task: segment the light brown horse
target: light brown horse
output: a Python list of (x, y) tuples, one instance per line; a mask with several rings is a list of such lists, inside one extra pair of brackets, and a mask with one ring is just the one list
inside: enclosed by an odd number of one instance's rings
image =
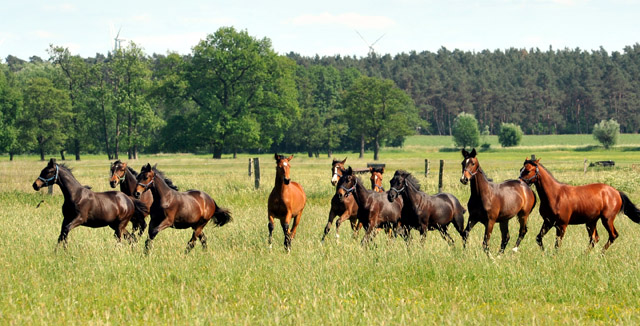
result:
[[(331, 200), (331, 204), (328, 221), (325, 227), (323, 236), (321, 241), (324, 241), (326, 236), (330, 231), (331, 226), (336, 216), (340, 216), (336, 223), (336, 238), (339, 238), (339, 230), (341, 223), (348, 219), (350, 221), (351, 227), (354, 232), (353, 236), (356, 237), (359, 230), (362, 226), (357, 217), (358, 207), (353, 196), (345, 197), (338, 195), (338, 187), (336, 187), (336, 191)], [(337, 160), (333, 160), (331, 169), (332, 175), (331, 182), (335, 187), (346, 170), (344, 166), (346, 158), (341, 161)]]
[(513, 250), (517, 251), (519, 246), (527, 231), (527, 220), (536, 203), (536, 197), (532, 190), (523, 182), (519, 180), (508, 180), (498, 184), (489, 181), (481, 167), (477, 158), (475, 149), (470, 153), (463, 149), (462, 174), (460, 181), (465, 185), (470, 181), (471, 195), (467, 205), (469, 213), (469, 220), (463, 235), (463, 241), (465, 245), (469, 232), (478, 221), (485, 225), (485, 233), (483, 243), (483, 249), (489, 255), (489, 241), (495, 223), (499, 223), (502, 237), (500, 253), (504, 252), (506, 246), (510, 238), (508, 227), (508, 221), (517, 214), (520, 226), (518, 239)]
[(384, 168), (381, 168), (369, 167), (369, 170), (371, 174), (370, 181), (371, 179), (371, 187), (375, 192), (379, 192), (380, 193), (385, 192), (385, 191), (382, 185), (382, 176), (384, 172)]
[[(293, 158), (293, 154), (288, 158), (276, 153), (274, 157), (276, 161), (276, 168), (275, 185), (268, 199), (269, 237), (268, 243), (271, 248), (272, 244), (272, 234), (274, 227), (274, 219), (279, 219), (284, 235), (284, 246), (287, 251), (290, 251), (291, 245), (291, 240), (295, 238), (296, 231), (301, 219), (303, 210), (306, 203), (306, 195), (302, 187), (297, 183), (290, 180), (290, 162)], [(292, 228), (288, 229), (291, 222), (293, 224)]]
[(138, 199), (144, 192), (151, 191), (153, 198), (150, 215), (151, 216), (148, 233), (149, 237), (145, 244), (145, 253), (150, 250), (152, 242), (159, 232), (169, 227), (180, 229), (192, 228), (194, 230), (191, 238), (187, 245), (186, 252), (190, 251), (194, 246), (197, 238), (206, 249), (206, 238), (203, 229), (211, 219), (218, 226), (223, 226), (232, 220), (230, 212), (226, 209), (220, 207), (207, 193), (197, 190), (189, 190), (185, 192), (179, 192), (170, 187), (162, 173), (148, 164), (142, 168), (137, 178), (138, 183), (134, 195)]
[(640, 223), (640, 211), (629, 199), (624, 193), (608, 185), (600, 183), (577, 186), (568, 185), (557, 181), (538, 160), (532, 160), (526, 159), (520, 173), (520, 179), (526, 183), (535, 185), (540, 199), (540, 205), (539, 212), (543, 219), (543, 224), (536, 240), (540, 248), (544, 250), (542, 239), (552, 226), (556, 228), (556, 240), (555, 247), (559, 249), (568, 224), (586, 224), (587, 231), (590, 238), (588, 249), (593, 248), (599, 239), (596, 228), (599, 219), (609, 234), (609, 238), (603, 249), (603, 254), (619, 235), (614, 225), (614, 221), (618, 213), (622, 211), (634, 222)]

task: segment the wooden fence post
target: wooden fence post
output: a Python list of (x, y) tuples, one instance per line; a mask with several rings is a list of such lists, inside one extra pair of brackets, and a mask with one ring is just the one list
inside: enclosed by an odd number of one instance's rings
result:
[(584, 174), (588, 173), (587, 172), (588, 163), (587, 165), (587, 159), (585, 157), (584, 162)]
[(255, 189), (258, 189), (260, 185), (260, 173), (259, 158), (254, 158), (253, 161), (254, 170), (255, 182)]
[(429, 160), (427, 159), (425, 159), (425, 177), (428, 177), (429, 169)]
[(438, 191), (440, 194), (443, 190), (443, 181), (442, 183), (443, 178), (444, 160), (440, 160), (439, 174)]
[(248, 160), (248, 176), (250, 177), (252, 173), (251, 171), (252, 169), (252, 160), (250, 157)]

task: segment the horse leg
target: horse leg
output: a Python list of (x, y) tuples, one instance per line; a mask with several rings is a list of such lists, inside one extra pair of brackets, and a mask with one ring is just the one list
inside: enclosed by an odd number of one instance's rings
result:
[(612, 218), (605, 219), (607, 218), (602, 218), (602, 222), (609, 235), (608, 241), (607, 242), (604, 246), (602, 250), (603, 255), (605, 252), (618, 236), (618, 233), (613, 223), (615, 216), (614, 214)]
[(68, 233), (74, 228), (82, 224), (82, 221), (79, 215), (77, 217), (70, 219), (64, 219), (62, 225), (60, 234), (58, 240), (58, 246), (62, 243), (64, 249), (66, 250), (67, 246), (67, 241)]
[(373, 223), (369, 223), (364, 236), (361, 242), (361, 243), (363, 246), (367, 244), (370, 240), (376, 228)]
[(489, 242), (493, 228), (496, 220), (489, 217), (485, 229), (485, 233), (483, 243), (483, 249), (487, 255), (490, 255), (489, 246)]
[[(195, 246), (196, 239), (201, 238), (202, 231), (205, 225), (205, 224), (195, 226), (193, 231), (192, 236), (187, 245), (185, 252), (185, 254), (190, 252)], [(206, 248), (206, 244), (202, 246)]]
[(355, 239), (357, 238), (358, 234), (360, 229), (362, 229), (363, 225), (357, 218), (350, 220), (352, 229), (354, 232), (352, 237)]
[(289, 229), (289, 221), (290, 223), (292, 217), (290, 212), (288, 212), (286, 217), (285, 218), (280, 220), (282, 229), (284, 234), (284, 246), (286, 251), (288, 252), (292, 249), (290, 249), (291, 241), (291, 233)]
[[(339, 239), (339, 229), (342, 223), (350, 217), (350, 213), (347, 211), (345, 211), (336, 222), (336, 239)], [(352, 222), (351, 223), (352, 230), (355, 230), (357, 226), (353, 224), (356, 224)]]
[[(321, 241), (323, 242), (325, 239), (325, 238), (330, 231), (331, 226), (336, 215), (333, 210), (334, 209), (331, 209), (329, 214), (328, 221), (325, 227), (323, 236), (322, 237)], [(340, 238), (339, 237), (338, 231), (340, 223), (340, 218), (336, 223), (336, 238)]]
[(466, 245), (469, 234), (471, 230), (475, 225), (478, 221), (479, 220), (474, 219), (470, 216), (466, 227), (463, 233), (462, 232), (463, 248), (466, 248)]
[(562, 241), (563, 238), (566, 232), (567, 224), (563, 224), (561, 225), (557, 225), (556, 228), (556, 242), (555, 246), (556, 250), (560, 248)]
[(448, 226), (446, 225), (439, 227), (439, 230), (442, 237), (449, 245), (449, 246), (453, 246), (454, 245), (454, 241), (452, 237), (449, 235), (448, 230)]
[(515, 247), (512, 250), (517, 253), (520, 244), (528, 230), (527, 226), (528, 214), (521, 217), (520, 218), (520, 215), (518, 220), (520, 225), (518, 238), (517, 239)]
[[(291, 239), (294, 239), (295, 237), (298, 225), (301, 219), (302, 212), (303, 211), (299, 212), (297, 216), (293, 218), (293, 226), (291, 230)], [(337, 228), (336, 231), (337, 233)]]
[(536, 242), (539, 246), (542, 251), (544, 251), (543, 238), (550, 229), (552, 227), (553, 223), (549, 220), (544, 219), (539, 233), (536, 238)]
[(170, 223), (168, 218), (165, 218), (159, 222), (152, 219), (149, 226), (148, 231), (148, 238), (145, 243), (145, 254), (149, 253), (152, 246), (152, 243), (155, 238), (159, 232), (165, 229), (170, 226), (171, 226), (172, 223)]
[(499, 254), (503, 254), (506, 247), (510, 239), (509, 231), (508, 226), (508, 221), (506, 221), (499, 223), (500, 225), (500, 229), (502, 237), (501, 246), (499, 253)]
[(594, 247), (598, 240), (597, 239), (597, 219), (592, 220), (594, 221), (590, 221), (586, 223), (586, 228), (589, 238), (589, 243), (586, 253), (590, 252)]
[(268, 229), (269, 230), (268, 243), (269, 249), (273, 248), (272, 247), (272, 235), (274, 228), (274, 219), (272, 215), (269, 215), (268, 218), (269, 218)]

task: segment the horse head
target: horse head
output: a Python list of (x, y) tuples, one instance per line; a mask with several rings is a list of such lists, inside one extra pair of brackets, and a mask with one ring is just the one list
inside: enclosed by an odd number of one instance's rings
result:
[(524, 162), (522, 167), (520, 173), (519, 179), (529, 185), (530, 185), (538, 181), (539, 175), (539, 159), (535, 160), (530, 160), (528, 157)]
[(341, 161), (333, 159), (331, 171), (332, 175), (331, 184), (334, 186), (336, 186), (338, 182), (345, 170), (345, 169), (344, 165), (347, 159), (346, 157), (345, 159)]
[(341, 202), (347, 197), (354, 192), (357, 184), (357, 179), (353, 172), (352, 168), (349, 166), (343, 173), (342, 177), (340, 179), (337, 184), (337, 191), (338, 197)]
[(462, 166), (462, 175), (459, 181), (463, 184), (466, 185), (471, 178), (476, 174), (477, 174), (480, 168), (479, 163), (476, 157), (477, 154), (475, 148), (470, 152), (468, 152), (464, 149), (462, 149), (462, 154), (464, 158), (461, 164)]
[(153, 184), (156, 176), (155, 165), (153, 167), (148, 163), (142, 167), (141, 171), (138, 175), (136, 179), (137, 183), (134, 193), (133, 192), (134, 197), (139, 199), (142, 194), (150, 188)]
[(32, 186), (37, 191), (43, 187), (49, 186), (54, 184), (58, 181), (59, 177), (59, 167), (57, 163), (55, 158), (51, 158), (46, 167), (42, 169), (38, 177), (34, 182)]
[(282, 177), (285, 185), (287, 185), (291, 182), (290, 175), (290, 164), (289, 162), (293, 159), (293, 155), (286, 157), (282, 155), (278, 155), (277, 152), (274, 157), (275, 157), (276, 163), (276, 175)]
[(119, 159), (111, 164), (110, 173), (111, 171), (110, 184), (111, 188), (114, 188), (119, 184), (124, 181), (125, 177), (126, 167), (127, 169), (127, 163), (121, 162)]
[(384, 192), (384, 188), (382, 186), (382, 176), (384, 172), (384, 167), (380, 168), (370, 167), (369, 170), (371, 172), (371, 176), (370, 178), (372, 186), (372, 189), (377, 192)]

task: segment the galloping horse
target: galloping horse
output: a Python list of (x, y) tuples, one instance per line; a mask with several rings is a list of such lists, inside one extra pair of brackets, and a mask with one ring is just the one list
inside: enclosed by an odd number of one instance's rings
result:
[[(111, 172), (110, 183), (111, 188), (115, 188), (119, 183), (120, 187), (120, 191), (131, 197), (133, 197), (137, 184), (137, 180), (136, 180), (138, 173), (124, 162), (117, 160), (111, 164), (110, 171)], [(132, 229), (134, 236), (137, 230), (138, 232), (138, 237), (142, 235), (147, 226), (145, 219), (148, 214), (139, 218), (134, 217), (131, 221), (132, 225)], [(150, 211), (153, 200), (152, 192), (144, 192), (139, 199), (146, 205), (148, 211)], [(179, 190), (168, 178), (164, 181), (174, 190)]]
[(362, 223), (366, 230), (362, 243), (365, 244), (371, 239), (375, 230), (380, 226), (391, 226), (397, 230), (403, 206), (403, 201), (402, 197), (398, 197), (392, 202), (389, 201), (386, 193), (380, 193), (368, 190), (364, 186), (362, 180), (354, 175), (351, 166), (344, 173), (338, 184), (338, 193), (340, 197), (347, 197), (352, 194), (358, 206), (358, 220)]
[(622, 211), (635, 223), (640, 223), (640, 211), (629, 199), (626, 194), (608, 185), (600, 183), (577, 186), (573, 186), (558, 182), (539, 161), (526, 159), (520, 173), (520, 179), (528, 184), (535, 184), (540, 200), (539, 212), (543, 219), (543, 224), (536, 240), (540, 248), (544, 250), (542, 239), (552, 226), (556, 228), (556, 240), (555, 247), (559, 249), (568, 224), (586, 224), (587, 231), (590, 238), (589, 249), (593, 248), (599, 239), (596, 228), (599, 219), (609, 234), (609, 238), (603, 249), (603, 254), (619, 235), (614, 226), (614, 221), (618, 213)]
[(454, 241), (447, 231), (448, 226), (451, 222), (460, 235), (464, 238), (464, 214), (466, 211), (454, 195), (447, 193), (441, 193), (431, 196), (421, 191), (419, 181), (409, 173), (402, 170), (397, 170), (390, 182), (391, 188), (387, 193), (389, 201), (392, 201), (401, 194), (404, 202), (402, 212), (401, 223), (405, 230), (404, 238), (408, 239), (410, 228), (418, 229), (424, 241), (427, 231), (437, 229), (445, 241), (452, 245)]
[(476, 223), (480, 222), (485, 225), (485, 232), (483, 244), (483, 248), (489, 255), (489, 242), (495, 222), (500, 223), (500, 228), (502, 235), (502, 239), (500, 253), (503, 253), (510, 238), (508, 227), (508, 221), (517, 214), (520, 226), (518, 239), (513, 250), (517, 251), (520, 244), (527, 231), (527, 220), (536, 203), (535, 193), (525, 183), (518, 180), (508, 180), (498, 184), (491, 183), (482, 169), (476, 156), (475, 148), (470, 153), (462, 149), (463, 157), (461, 183), (466, 185), (470, 179), (471, 196), (467, 205), (469, 212), (469, 220), (462, 239), (465, 243), (470, 231)]
[[(345, 197), (338, 196), (338, 187), (336, 187), (336, 191), (331, 200), (331, 206), (327, 223), (324, 230), (322, 240), (323, 242), (330, 229), (332, 223), (336, 216), (341, 216), (336, 222), (336, 238), (339, 238), (339, 228), (342, 222), (348, 219), (350, 222), (355, 237), (362, 226), (357, 217), (358, 207), (353, 196)], [(346, 161), (346, 157), (343, 161), (333, 160), (331, 169), (332, 173), (332, 177), (331, 182), (335, 187), (345, 171), (344, 164)]]
[[(287, 251), (290, 251), (291, 245), (291, 240), (295, 238), (296, 231), (301, 219), (303, 210), (306, 204), (306, 195), (302, 187), (297, 183), (290, 180), (290, 162), (293, 158), (293, 154), (288, 158), (276, 153), (274, 157), (276, 161), (276, 169), (275, 184), (268, 199), (268, 215), (269, 221), (268, 225), (269, 233), (269, 237), (268, 241), (270, 248), (272, 245), (272, 233), (274, 229), (274, 218), (279, 218), (284, 235), (284, 246)], [(293, 218), (293, 226), (289, 230), (289, 225)]]
[(81, 225), (94, 228), (109, 226), (113, 229), (119, 243), (123, 235), (128, 238), (129, 234), (126, 230), (127, 223), (135, 216), (144, 216), (148, 214), (147, 208), (141, 201), (132, 199), (123, 193), (115, 191), (101, 192), (96, 193), (79, 183), (72, 174), (71, 170), (63, 164), (57, 164), (56, 160), (52, 158), (31, 186), (37, 191), (43, 187), (58, 184), (64, 196), (64, 202), (62, 206), (63, 220), (60, 234), (58, 240), (58, 244), (62, 243), (66, 247), (68, 233), (77, 226)]
[(186, 252), (190, 251), (195, 245), (196, 238), (200, 240), (202, 245), (206, 250), (206, 238), (203, 229), (211, 218), (216, 226), (223, 226), (232, 220), (230, 212), (216, 204), (214, 200), (205, 192), (198, 190), (189, 190), (185, 192), (179, 192), (173, 189), (167, 181), (161, 171), (157, 170), (155, 165), (152, 167), (148, 164), (143, 166), (140, 173), (137, 177), (137, 184), (134, 194), (135, 198), (140, 198), (143, 193), (149, 190), (152, 194), (153, 200), (150, 213), (151, 217), (149, 226), (148, 237), (145, 244), (145, 251), (149, 252), (153, 240), (159, 232), (169, 227), (180, 229), (192, 228), (194, 230), (192, 236), (187, 245)]
[(371, 174), (370, 180), (371, 180), (372, 189), (376, 192), (385, 192), (385, 191), (382, 185), (382, 176), (384, 172), (384, 168), (372, 167), (370, 167), (369, 170)]

